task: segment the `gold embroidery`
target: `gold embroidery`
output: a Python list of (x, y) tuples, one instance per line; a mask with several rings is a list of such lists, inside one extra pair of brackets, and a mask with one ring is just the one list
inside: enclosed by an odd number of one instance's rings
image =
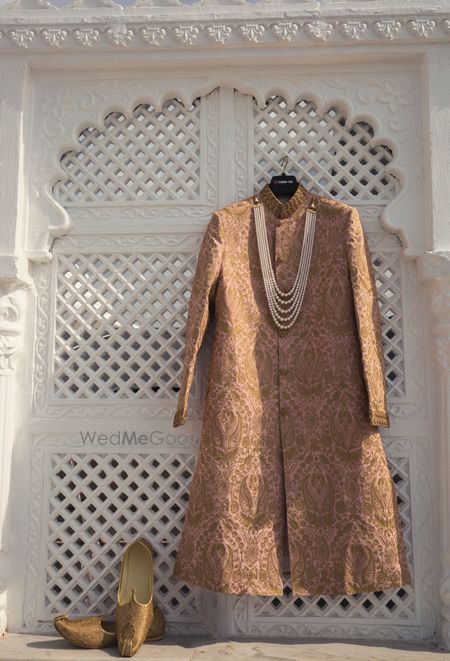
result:
[(380, 426), (390, 427), (390, 420), (388, 412), (382, 413), (371, 412), (370, 414), (370, 418), (371, 424), (375, 425)]
[(303, 205), (309, 194), (309, 193), (299, 182), (299, 186), (291, 197), (286, 203), (282, 203), (275, 195), (272, 191), (268, 183), (260, 190), (259, 197), (274, 214), (278, 218), (285, 218), (293, 214), (299, 207)]

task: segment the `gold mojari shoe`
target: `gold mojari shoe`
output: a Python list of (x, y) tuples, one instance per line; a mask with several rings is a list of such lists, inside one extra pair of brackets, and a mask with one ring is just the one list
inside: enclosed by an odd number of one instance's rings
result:
[(102, 616), (90, 616), (77, 619), (70, 619), (66, 613), (55, 617), (53, 621), (56, 629), (60, 634), (64, 638), (69, 642), (79, 647), (88, 648), (100, 648), (109, 646), (115, 644), (117, 638), (115, 630), (115, 622), (108, 621)]
[[(115, 616), (89, 616), (71, 620), (67, 614), (59, 615), (54, 618), (54, 625), (59, 634), (70, 643), (79, 647), (91, 649), (95, 649), (117, 645), (117, 635), (115, 618), (111, 621), (106, 618)], [(164, 637), (166, 624), (165, 616), (155, 602), (153, 620), (149, 628), (145, 642), (149, 642), (159, 640)]]
[(118, 650), (121, 656), (130, 657), (136, 653), (146, 638), (147, 632), (152, 623), (154, 615), (153, 590), (153, 550), (150, 544), (143, 539), (139, 539), (128, 546), (123, 557), (120, 575), (115, 616), (116, 622)]

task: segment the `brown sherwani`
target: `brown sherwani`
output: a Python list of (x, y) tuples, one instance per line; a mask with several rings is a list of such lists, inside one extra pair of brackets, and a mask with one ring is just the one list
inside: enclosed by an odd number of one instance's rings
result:
[[(281, 203), (267, 185), (258, 193), (214, 212), (207, 226), (199, 253), (188, 312), (183, 376), (173, 427), (184, 424), (187, 416), (187, 406), (197, 355), (214, 310), (215, 326), (199, 451), (172, 578), (228, 594), (283, 595), (283, 573), (290, 572), (293, 595), (333, 594), (338, 595), (381, 590), (411, 583), (394, 487), (377, 425), (389, 427), (385, 385), (380, 313), (367, 240), (356, 208), (300, 187), (286, 204)], [(317, 218), (311, 264), (304, 299), (295, 324), (281, 331), (272, 320), (262, 278), (253, 212), (256, 197), (263, 202), (271, 257), (278, 284), (285, 291), (293, 285), (299, 263), (307, 208), (314, 202)]]

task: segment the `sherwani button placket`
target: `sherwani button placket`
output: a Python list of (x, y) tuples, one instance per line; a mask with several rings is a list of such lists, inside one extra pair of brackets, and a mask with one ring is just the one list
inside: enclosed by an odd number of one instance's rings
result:
[[(278, 385), (278, 396), (279, 418), (278, 424), (279, 434), (279, 441), (284, 474), (286, 470), (286, 427), (289, 423), (290, 410), (284, 403), (285, 399), (285, 380), (289, 373), (288, 360), (288, 355), (282, 348), (282, 338), (289, 333), (289, 329), (283, 329), (276, 327), (277, 343)], [(276, 219), (274, 236), (275, 246), (274, 250), (275, 256), (274, 272), (278, 284), (282, 290), (286, 291), (293, 283), (286, 282), (288, 267), (287, 261), (290, 243), (289, 238), (295, 228), (291, 224), (296, 221), (288, 216)], [(283, 538), (283, 546), (282, 571), (290, 573), (290, 559), (287, 511), (289, 507), (288, 495), (284, 489), (284, 497), (285, 503), (284, 507)], [(278, 212), (274, 209), (275, 216)]]
[[(289, 371), (287, 363), (287, 355), (282, 349), (281, 344), (281, 340), (283, 336), (289, 333), (289, 329), (285, 329), (277, 328), (278, 392), (279, 419), (278, 422), (280, 451), (282, 456), (283, 474), (285, 474), (286, 468), (286, 441), (285, 439), (286, 427), (289, 421), (289, 409), (282, 403), (285, 401), (283, 393), (285, 389), (284, 383)], [(287, 264), (286, 265), (287, 255), (284, 251), (288, 250), (288, 242), (284, 241), (286, 231), (290, 228), (285, 224), (289, 221), (285, 218), (277, 218), (275, 228), (274, 239), (275, 237), (275, 266), (274, 270), (277, 281), (282, 291), (287, 289), (284, 274)], [(290, 573), (291, 569), (290, 561), (289, 540), (287, 513), (289, 507), (288, 500), (288, 495), (284, 487), (284, 504), (283, 513), (284, 517), (283, 526), (283, 556), (281, 562), (281, 571)], [(284, 476), (283, 483), (287, 479)]]
[[(277, 357), (278, 379), (277, 377), (278, 389), (277, 395), (278, 403), (278, 437), (279, 451), (282, 458), (282, 470), (284, 474), (284, 467), (283, 430), (283, 422), (286, 418), (288, 412), (281, 404), (281, 399), (280, 395), (281, 387), (281, 379), (284, 375), (286, 368), (282, 364), (283, 357), (281, 356), (279, 338), (279, 329), (276, 328), (276, 337)], [(282, 251), (283, 244), (280, 236), (282, 228), (283, 219), (277, 217), (275, 211), (271, 211), (275, 216), (274, 247), (274, 272), (277, 282), (280, 283), (279, 274), (284, 258)], [(286, 508), (286, 494), (283, 486), (284, 496), (283, 515), (284, 519), (283, 524), (283, 556), (280, 568), (280, 572), (290, 572), (290, 566), (288, 548), (288, 534)], [(270, 315), (269, 314), (269, 322), (275, 326)], [(283, 484), (285, 478), (283, 476)]]

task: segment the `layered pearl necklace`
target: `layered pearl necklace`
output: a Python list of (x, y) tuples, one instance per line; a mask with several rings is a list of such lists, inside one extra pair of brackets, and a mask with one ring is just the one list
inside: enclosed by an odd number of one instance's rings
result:
[(267, 231), (263, 203), (254, 205), (254, 213), (258, 246), (261, 267), (269, 308), (273, 319), (278, 328), (283, 329), (291, 328), (296, 319), (303, 301), (311, 260), (314, 239), (317, 211), (307, 208), (306, 220), (301, 253), (297, 274), (292, 288), (286, 292), (281, 291), (276, 281), (271, 261), (267, 235)]

